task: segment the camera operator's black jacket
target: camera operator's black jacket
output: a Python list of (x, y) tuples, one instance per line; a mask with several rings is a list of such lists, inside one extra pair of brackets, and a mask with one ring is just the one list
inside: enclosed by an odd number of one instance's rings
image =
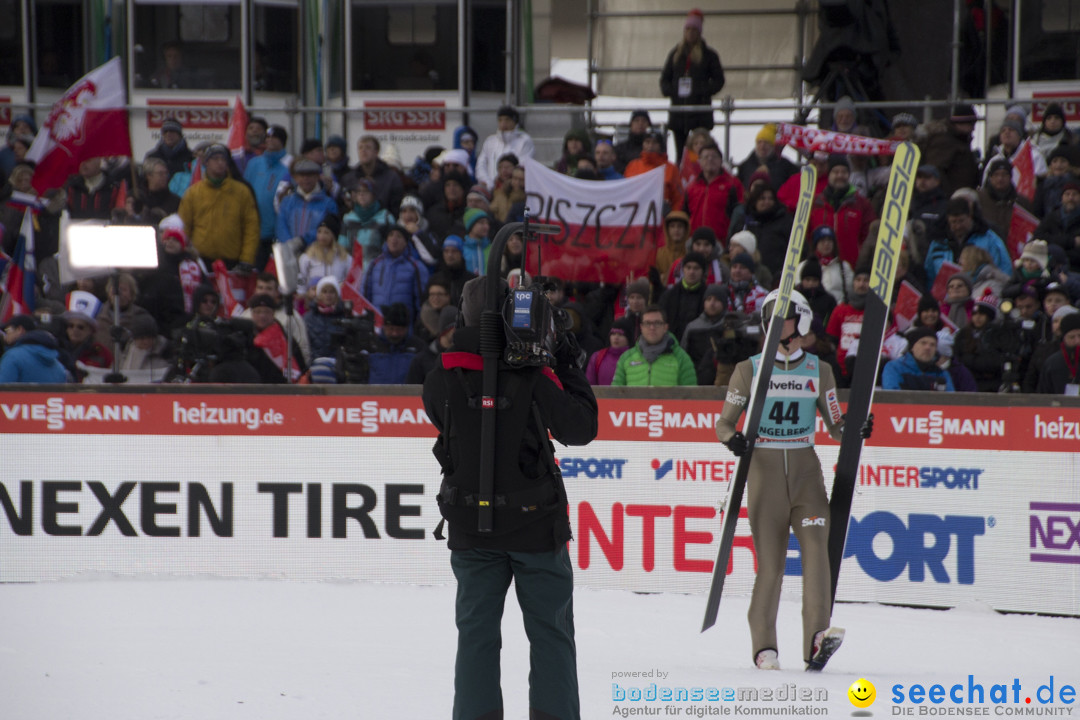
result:
[[(512, 368), (500, 362), (498, 376), (499, 397), (495, 449), (495, 507), (493, 532), (481, 534), (477, 531), (478, 516), (475, 499), (479, 486), (481, 447), (481, 417), (482, 359), (478, 352), (478, 334), (475, 328), (459, 328), (455, 335), (455, 347), (441, 355), (439, 364), (425, 379), (423, 394), (425, 410), (440, 434), (434, 451), (443, 467), (444, 479), (439, 496), (440, 510), (449, 522), (449, 549), (482, 548), (524, 552), (552, 551), (571, 538), (565, 491), (542, 443), (548, 443), (547, 430), (564, 445), (585, 445), (596, 437), (598, 425), (598, 405), (582, 370), (560, 363), (556, 370), (537, 367)], [(534, 402), (547, 429), (537, 430), (534, 420)]]

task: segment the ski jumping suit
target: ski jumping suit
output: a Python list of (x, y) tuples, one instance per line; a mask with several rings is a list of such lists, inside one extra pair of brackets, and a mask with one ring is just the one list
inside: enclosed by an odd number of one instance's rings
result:
[[(777, 649), (776, 622), (791, 527), (800, 544), (803, 581), (803, 655), (809, 662), (814, 634), (829, 627), (831, 612), (831, 584), (828, 552), (829, 506), (821, 465), (814, 449), (816, 410), (821, 412), (831, 437), (840, 440), (841, 412), (836, 396), (835, 378), (830, 366), (813, 355), (797, 349), (789, 359), (777, 354), (747, 478), (747, 504), (758, 567), (748, 614), (754, 659), (761, 650)], [(761, 360), (760, 354), (739, 363), (732, 375), (722, 413), (715, 426), (720, 442), (727, 442), (736, 432), (738, 419), (746, 408), (756, 370)]]
[(481, 366), (475, 327), (458, 328), (453, 349), (442, 354), (439, 365), (426, 377), (423, 394), (425, 409), (440, 435), (434, 450), (445, 476), (437, 498), (442, 516), (448, 521), (451, 563), (457, 582), (456, 619), (458, 634), (453, 720), (494, 720), (504, 717), (500, 678), (501, 622), (506, 593), (513, 579), (530, 646), (530, 717), (542, 720), (580, 720), (572, 603), (572, 566), (566, 544), (571, 537), (565, 491), (551, 452), (548, 431), (563, 444), (585, 445), (597, 434), (597, 403), (583, 372), (563, 363), (554, 370), (544, 367), (510, 368), (500, 363), (498, 374), (498, 424), (496, 429), (494, 526), (492, 533), (477, 532), (481, 445)]

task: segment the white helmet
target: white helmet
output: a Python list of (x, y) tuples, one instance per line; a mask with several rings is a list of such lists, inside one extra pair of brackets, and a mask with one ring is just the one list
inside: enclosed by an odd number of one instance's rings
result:
[[(792, 289), (786, 319), (796, 319), (796, 336), (806, 336), (810, 331), (813, 318), (813, 313), (805, 297), (798, 291)], [(779, 289), (771, 291), (766, 297), (761, 307), (761, 322), (763, 333), (767, 334), (770, 320), (773, 314), (773, 306), (779, 296)]]

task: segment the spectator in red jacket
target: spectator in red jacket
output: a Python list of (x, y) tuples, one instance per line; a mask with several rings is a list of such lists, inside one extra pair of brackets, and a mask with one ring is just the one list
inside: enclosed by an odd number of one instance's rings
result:
[(839, 258), (855, 266), (857, 261), (860, 247), (867, 237), (870, 225), (877, 217), (869, 200), (861, 194), (850, 182), (850, 165), (845, 155), (834, 155), (829, 158), (827, 182), (822, 192), (815, 196), (809, 224), (810, 229), (824, 225), (831, 227), (836, 235)]
[(691, 230), (706, 226), (712, 229), (721, 243), (726, 242), (731, 214), (735, 207), (743, 201), (743, 187), (737, 178), (726, 171), (722, 165), (723, 158), (719, 147), (714, 144), (705, 144), (698, 153), (698, 160), (702, 173), (687, 187), (687, 205), (691, 219)]

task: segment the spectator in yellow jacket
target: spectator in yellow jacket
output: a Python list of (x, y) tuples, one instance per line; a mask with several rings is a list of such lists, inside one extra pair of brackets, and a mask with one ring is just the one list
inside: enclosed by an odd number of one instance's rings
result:
[(203, 180), (189, 188), (183, 197), (178, 211), (193, 246), (208, 264), (217, 259), (223, 260), (229, 269), (238, 264), (247, 270), (253, 265), (259, 241), (259, 217), (254, 197), (249, 187), (229, 175), (229, 150), (219, 143), (207, 149), (204, 156), (205, 174)]

